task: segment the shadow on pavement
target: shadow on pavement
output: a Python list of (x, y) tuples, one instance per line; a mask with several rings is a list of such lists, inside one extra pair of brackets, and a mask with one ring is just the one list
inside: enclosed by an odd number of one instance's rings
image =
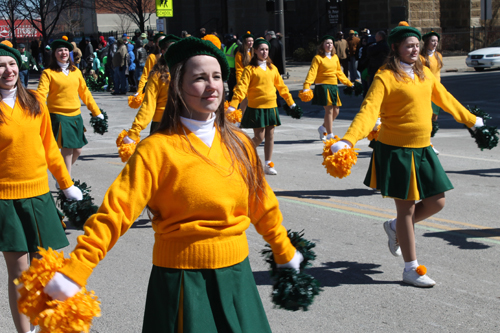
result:
[(301, 198), (310, 199), (328, 199), (332, 197), (340, 197), (338, 196), (347, 197), (358, 197), (363, 196), (380, 195), (376, 190), (370, 189), (359, 188), (357, 189), (333, 190), (322, 190), (300, 191), (276, 191), (274, 192), (276, 196), (285, 196)]
[(78, 159), (79, 160), (84, 160), (82, 161), (90, 160), (94, 160), (100, 158), (119, 158), (119, 154), (118, 153), (115, 153), (111, 154), (103, 154), (85, 155), (80, 155)]
[[(336, 287), (342, 285), (380, 284), (403, 284), (399, 281), (378, 281), (373, 279), (370, 275), (379, 274), (384, 273), (378, 269), (381, 265), (370, 263), (361, 263), (349, 261), (339, 261), (337, 262), (332, 262), (322, 263), (322, 267), (313, 267), (306, 270), (306, 272), (318, 280), (322, 287)], [(257, 285), (272, 285), (274, 281), (270, 278), (269, 271), (262, 271), (253, 273)]]
[(319, 140), (306, 139), (304, 140), (299, 140), (281, 141), (274, 141), (274, 144), (278, 145), (281, 144), (308, 144), (313, 143), (319, 141)]
[(152, 227), (150, 219), (138, 219), (140, 220), (136, 220), (132, 225), (131, 228), (137, 229), (138, 228), (150, 228)]
[(479, 238), (500, 237), (500, 228), (495, 229), (461, 229), (438, 232), (426, 233), (423, 234), (424, 237), (433, 237), (440, 238), (446, 241), (450, 244), (464, 250), (481, 250), (490, 248), (492, 246), (486, 244), (469, 240), (469, 238)]
[(484, 177), (500, 177), (500, 168), (494, 168), (490, 169), (480, 169), (472, 170), (452, 171), (446, 171), (446, 173), (462, 174), (469, 175), (474, 175)]

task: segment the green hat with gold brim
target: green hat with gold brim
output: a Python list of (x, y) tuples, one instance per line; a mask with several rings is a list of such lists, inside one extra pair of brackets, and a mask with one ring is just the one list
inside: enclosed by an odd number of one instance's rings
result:
[(433, 36), (436, 36), (438, 38), (438, 42), (440, 39), (440, 35), (436, 32), (432, 30), (429, 32), (428, 32), (422, 36), (422, 39), (425, 41), (429, 38)]
[(258, 38), (254, 41), (253, 48), (256, 49), (260, 46), (258, 45), (264, 44), (268, 45), (269, 49), (271, 47), (269, 42), (265, 39), (261, 37)]
[(159, 46), (160, 48), (164, 48), (168, 43), (176, 42), (180, 40), (181, 40), (181, 38), (177, 36), (171, 34), (167, 34), (161, 41), (160, 39)]
[(67, 48), (70, 50), (68, 51), (73, 51), (73, 45), (66, 40), (68, 40), (66, 36), (64, 36), (60, 39), (58, 39), (54, 40), (51, 44), (50, 43), (51, 49), (55, 50), (58, 48)]
[(409, 26), (407, 22), (403, 21), (401, 22), (400, 22), (398, 26), (392, 29), (388, 37), (388, 41), (389, 45), (391, 45), (395, 43), (398, 43), (404, 40), (409, 37), (415, 37), (420, 41), (422, 38), (421, 34), (419, 30), (413, 27)]
[(13, 58), (16, 62), (18, 66), (19, 67), (22, 62), (22, 60), (21, 55), (19, 51), (6, 45), (2, 43), (0, 43), (0, 56), (9, 56)]
[(247, 38), (251, 37), (251, 38), (255, 39), (254, 35), (249, 32), (251, 31), (247, 31), (246, 33), (241, 36), (241, 40), (243, 41)]
[(154, 40), (155, 43), (159, 41), (157, 40), (162, 37), (163, 37), (167, 36), (163, 33), (157, 33), (156, 35), (155, 33)]
[(333, 36), (329, 35), (327, 35), (323, 36), (320, 40), (320, 43), (323, 43), (325, 40), (330, 39), (334, 42), (335, 42), (335, 38)]

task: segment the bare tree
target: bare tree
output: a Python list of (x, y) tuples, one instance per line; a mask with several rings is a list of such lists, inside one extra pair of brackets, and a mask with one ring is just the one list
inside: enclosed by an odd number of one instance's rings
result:
[(20, 14), (22, 0), (0, 0), (0, 17), (7, 22), (12, 40), (13, 46), (15, 47), (17, 46), (16, 35), (15, 30), (23, 23), (23, 18)]
[(132, 24), (132, 22), (128, 16), (123, 14), (118, 14), (118, 18), (114, 20), (118, 27), (117, 31), (121, 31), (124, 33), (130, 30), (130, 28)]
[(83, 21), (82, 17), (81, 12), (78, 8), (70, 8), (62, 12), (60, 16), (60, 23), (64, 26), (63, 30), (75, 35), (81, 31), (82, 31)]
[(155, 0), (96, 0), (95, 5), (97, 9), (104, 10), (119, 14), (126, 15), (131, 21), (137, 25), (142, 32), (144, 32), (146, 23), (150, 20), (151, 15), (155, 12)]
[(44, 45), (47, 45), (50, 37), (56, 28), (61, 15), (66, 10), (80, 6), (81, 8), (81, 0), (23, 0), (22, 3), (24, 17), (42, 34)]

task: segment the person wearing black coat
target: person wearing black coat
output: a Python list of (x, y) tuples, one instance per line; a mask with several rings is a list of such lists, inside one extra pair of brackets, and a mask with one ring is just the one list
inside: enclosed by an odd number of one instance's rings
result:
[(274, 31), (267, 31), (266, 35), (265, 36), (266, 40), (270, 43), (271, 46), (269, 50), (269, 56), (281, 75), (285, 74), (285, 70), (282, 57), (282, 45), (280, 41), (276, 38), (276, 35)]
[(376, 43), (369, 46), (368, 49), (368, 89), (371, 84), (373, 80), (375, 75), (380, 67), (384, 64), (388, 56), (390, 51), (389, 46), (387, 42), (387, 36), (384, 31), (380, 31), (375, 34)]

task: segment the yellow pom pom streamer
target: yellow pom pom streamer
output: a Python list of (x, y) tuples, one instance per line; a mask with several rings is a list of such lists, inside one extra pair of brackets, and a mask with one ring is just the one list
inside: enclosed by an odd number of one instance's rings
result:
[(207, 34), (201, 39), (206, 40), (207, 40), (211, 42), (219, 49), (221, 49), (221, 43), (220, 39), (216, 36), (212, 34)]
[(303, 90), (300, 90), (298, 96), (303, 102), (308, 102), (312, 100), (314, 95), (312, 90), (306, 91), (308, 92), (303, 92)]
[(274, 168), (274, 163), (271, 161), (268, 165), (269, 167)]
[(74, 296), (64, 301), (52, 300), (48, 295), (44, 293), (43, 289), (52, 278), (56, 272), (68, 263), (70, 259), (65, 259), (63, 252), (56, 252), (50, 248), (47, 250), (39, 247), (39, 253), (43, 259), (33, 259), (30, 268), (23, 272), (20, 278), (14, 281), (21, 296), (18, 301), (18, 307), (19, 311), (29, 317), (32, 324), (40, 327), (40, 333), (62, 333), (89, 332), (93, 318), (101, 315), (99, 302), (93, 291), (89, 292), (84, 288)]
[(237, 109), (235, 110), (230, 112), (226, 112), (225, 114), (228, 121), (235, 124), (236, 123), (240, 123), (242, 119), (242, 113), (241, 109)]
[(405, 21), (400, 21), (398, 25), (399, 26), (409, 26), (409, 24)]
[(145, 94), (143, 93), (136, 96), (129, 96), (128, 99), (128, 104), (130, 108), (136, 109), (140, 107), (143, 101), (144, 97)]
[(378, 140), (378, 136), (380, 131), (381, 125), (378, 125), (377, 129), (370, 132), (367, 137), (370, 141), (374, 140), (376, 141)]
[(68, 37), (66, 36), (62, 36), (62, 39), (66, 41), (68, 41)]
[(136, 146), (140, 141), (140, 136), (135, 142), (127, 144), (123, 143), (123, 140), (125, 136), (127, 136), (128, 132), (126, 130), (122, 130), (118, 137), (116, 141), (116, 144), (118, 148), (118, 152), (122, 162), (127, 162), (129, 159), (133, 154), (135, 152)]
[(420, 275), (422, 276), (426, 274), (427, 273), (427, 269), (424, 265), (420, 265), (416, 268), (416, 272)]
[(339, 136), (335, 136), (334, 138), (326, 141), (322, 153), (324, 160), (322, 164), (326, 167), (327, 173), (336, 178), (340, 179), (350, 175), (352, 166), (356, 164), (358, 152), (357, 154), (356, 150), (360, 150), (353, 148), (343, 149), (334, 154), (331, 151), (331, 146), (340, 140)]

